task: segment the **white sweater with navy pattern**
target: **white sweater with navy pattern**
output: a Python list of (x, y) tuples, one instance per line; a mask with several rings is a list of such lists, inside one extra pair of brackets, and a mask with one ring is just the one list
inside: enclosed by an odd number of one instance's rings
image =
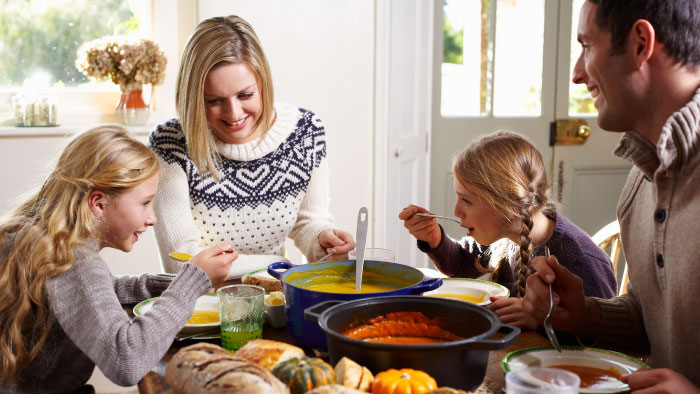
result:
[(186, 140), (179, 121), (175, 118), (158, 125), (150, 134), (148, 144), (157, 154), (161, 163), (159, 186), (154, 205), (157, 220), (155, 231), (163, 269), (167, 272), (178, 272), (182, 263), (168, 256), (168, 252), (177, 251), (194, 255), (204, 248), (225, 242), (231, 243), (240, 255), (232, 264), (228, 279), (237, 278), (251, 271), (264, 268), (273, 261), (285, 261), (284, 241), (289, 236), (309, 261), (315, 261), (325, 253), (318, 242), (318, 235), (322, 230), (335, 227), (328, 208), (329, 202), (325, 130), (321, 120), (311, 111), (278, 102), (275, 106), (276, 116), (274, 124), (264, 136), (244, 144), (226, 144), (216, 139), (216, 149), (221, 157), (220, 183), (210, 177), (201, 180), (199, 171), (187, 153)]

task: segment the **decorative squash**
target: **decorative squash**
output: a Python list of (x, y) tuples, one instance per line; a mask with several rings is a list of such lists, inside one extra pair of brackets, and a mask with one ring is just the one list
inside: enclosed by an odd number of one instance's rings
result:
[(372, 394), (423, 394), (428, 392), (437, 388), (437, 382), (429, 375), (422, 371), (404, 368), (399, 370), (391, 369), (377, 374), (372, 386)]
[(271, 372), (289, 387), (292, 394), (301, 394), (311, 390), (316, 387), (335, 383), (335, 375), (333, 367), (319, 358), (305, 357), (293, 358), (277, 364)]

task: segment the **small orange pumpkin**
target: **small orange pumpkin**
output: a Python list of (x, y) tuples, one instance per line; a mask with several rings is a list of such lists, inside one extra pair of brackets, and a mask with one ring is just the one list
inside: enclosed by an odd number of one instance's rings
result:
[(437, 382), (429, 375), (422, 371), (405, 368), (400, 370), (392, 369), (376, 374), (372, 387), (372, 394), (423, 394), (433, 390), (437, 389)]

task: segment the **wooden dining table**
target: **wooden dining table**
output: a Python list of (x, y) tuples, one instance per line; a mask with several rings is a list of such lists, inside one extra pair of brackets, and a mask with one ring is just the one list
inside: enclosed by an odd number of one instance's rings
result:
[[(520, 335), (519, 339), (509, 347), (501, 350), (490, 351), (484, 382), (478, 392), (483, 393), (502, 393), (504, 382), (504, 376), (501, 366), (501, 360), (509, 353), (524, 348), (550, 345), (548, 339), (533, 331), (523, 331)], [(172, 392), (165, 379), (165, 372), (168, 362), (178, 350), (200, 340), (194, 340), (174, 341), (169, 349), (159, 362), (138, 384), (139, 394)], [(291, 335), (285, 327), (277, 328), (270, 326), (266, 322), (263, 327), (263, 338), (292, 344), (301, 347), (310, 356), (323, 356), (312, 349), (299, 344)], [(208, 342), (220, 345), (220, 339), (209, 339)]]

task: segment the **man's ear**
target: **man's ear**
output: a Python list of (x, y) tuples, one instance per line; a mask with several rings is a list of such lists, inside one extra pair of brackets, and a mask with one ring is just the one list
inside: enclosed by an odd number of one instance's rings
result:
[(648, 20), (640, 19), (634, 23), (630, 31), (628, 39), (628, 50), (631, 50), (631, 54), (635, 60), (635, 64), (638, 69), (651, 58), (655, 50), (657, 50), (655, 32), (654, 28)]
[(90, 192), (87, 199), (87, 202), (90, 209), (96, 216), (100, 218), (104, 216), (105, 210), (107, 203), (107, 197), (103, 191), (95, 189)]

